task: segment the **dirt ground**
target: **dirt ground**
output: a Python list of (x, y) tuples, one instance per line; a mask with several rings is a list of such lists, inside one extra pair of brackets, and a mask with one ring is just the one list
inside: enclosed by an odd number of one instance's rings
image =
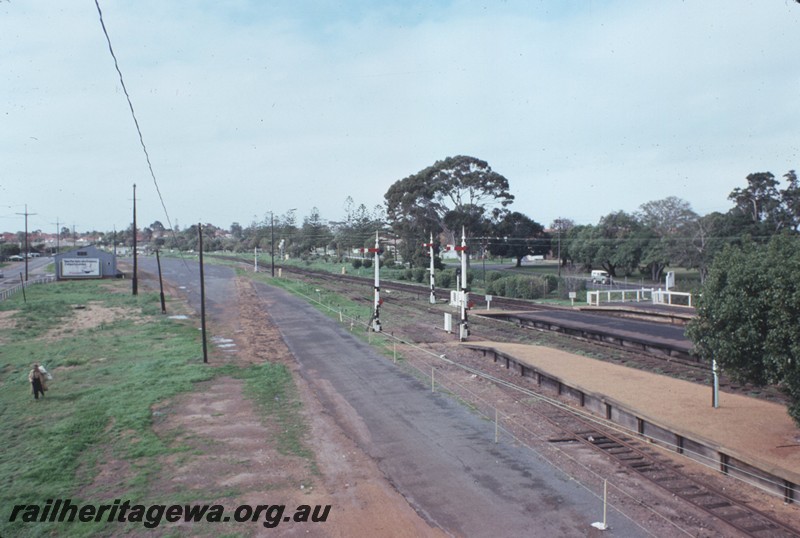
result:
[[(292, 370), (303, 404), (305, 417), (310, 425), (309, 442), (315, 454), (316, 470), (300, 458), (280, 454), (272, 440), (275, 426), (261, 420), (251, 402), (243, 396), (243, 381), (224, 375), (204, 384), (197, 391), (183, 395), (153, 410), (157, 420), (156, 431), (166, 438), (174, 436), (174, 441), (197, 449), (196, 453), (182, 453), (163, 462), (163, 470), (152, 488), (151, 497), (174, 498), (192, 491), (217, 491), (221, 496), (196, 502), (220, 503), (230, 509), (242, 504), (285, 504), (288, 510), (300, 505), (331, 505), (330, 515), (325, 523), (281, 524), (280, 535), (349, 537), (354, 536), (445, 536), (441, 531), (430, 527), (389, 483), (374, 463), (343, 431), (319, 402), (296, 370), (296, 364), (277, 331), (257, 303), (249, 279), (238, 278), (236, 283), (238, 307), (228, 308), (223, 318), (214, 321), (212, 332), (216, 335), (225, 335), (236, 342), (236, 352), (214, 351), (214, 359), (243, 366), (268, 360), (285, 364)], [(259, 523), (231, 524), (209, 529), (208, 536), (222, 532), (238, 532), (248, 536), (275, 535), (275, 529), (265, 529)], [(189, 532), (194, 533), (200, 529), (193, 527)]]

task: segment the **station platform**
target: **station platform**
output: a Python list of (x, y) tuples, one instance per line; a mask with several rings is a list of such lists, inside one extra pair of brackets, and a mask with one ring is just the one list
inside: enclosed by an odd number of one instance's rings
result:
[(525, 377), (532, 377), (592, 411), (656, 442), (707, 464), (711, 461), (718, 463), (720, 471), (734, 475), (783, 495), (786, 502), (800, 501), (800, 430), (788, 415), (785, 406), (754, 398), (721, 392), (718, 409), (712, 407), (712, 387), (693, 383), (540, 346), (486, 341), (461, 343), (466, 347), (493, 353), (495, 360), (504, 360), (509, 368), (517, 368)]

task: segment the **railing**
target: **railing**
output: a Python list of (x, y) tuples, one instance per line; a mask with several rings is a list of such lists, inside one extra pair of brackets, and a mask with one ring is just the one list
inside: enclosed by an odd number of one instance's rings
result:
[(667, 291), (661, 290), (656, 290), (653, 294), (653, 304), (667, 304), (673, 306), (677, 306), (692, 307), (693, 305), (692, 293)]
[(52, 282), (56, 280), (54, 275), (46, 275), (44, 276), (40, 276), (33, 279), (29, 279), (28, 281), (19, 283), (9, 288), (0, 289), (0, 301), (3, 301), (11, 297), (23, 289), (35, 284), (40, 284)]
[(601, 297), (605, 297), (607, 302), (622, 302), (631, 301), (640, 302), (653, 300), (654, 289), (640, 289), (599, 290), (593, 291), (587, 291), (587, 303), (590, 305), (599, 306)]
[(599, 306), (601, 299), (605, 298), (605, 302), (633, 302), (652, 301), (653, 304), (664, 304), (674, 306), (693, 307), (693, 298), (691, 293), (667, 291), (658, 289), (643, 289), (605, 290), (587, 291), (587, 304), (594, 306)]

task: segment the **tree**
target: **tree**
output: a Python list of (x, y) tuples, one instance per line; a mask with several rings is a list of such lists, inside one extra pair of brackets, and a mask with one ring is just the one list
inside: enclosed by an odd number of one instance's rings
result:
[(554, 253), (559, 261), (559, 274), (560, 272), (560, 267), (566, 265), (568, 260), (566, 248), (562, 248), (562, 242), (565, 238), (568, 231), (575, 227), (574, 221), (570, 219), (562, 217), (559, 217), (551, 223), (550, 228), (555, 236), (555, 244), (553, 245)]
[(729, 245), (716, 257), (703, 287), (703, 293), (699, 301), (696, 318), (687, 326), (687, 336), (693, 341), (696, 352), (706, 360), (716, 359), (719, 366), (738, 381), (753, 383), (757, 385), (777, 384), (790, 396), (789, 413), (800, 426), (800, 326), (796, 323), (800, 316), (800, 237), (784, 234), (772, 238), (768, 244), (762, 246), (748, 240), (741, 246)]
[(419, 172), (394, 183), (385, 195), (388, 220), (398, 232), (405, 235), (413, 229), (417, 232), (416, 242), (422, 243), (422, 233), (443, 231), (448, 242), (455, 243), (463, 225), (472, 236), (472, 230), (482, 224), (488, 211), (495, 218), (500, 218), (506, 207), (513, 202), (514, 196), (510, 194), (508, 180), (496, 172), (484, 161), (468, 156), (455, 156), (439, 161)]
[(333, 236), (328, 225), (322, 218), (317, 207), (313, 207), (309, 216), (305, 217), (303, 224), (299, 232), (298, 240), (301, 251), (308, 253), (314, 251), (318, 248), (327, 248), (333, 240)]
[(375, 232), (384, 228), (384, 217), (382, 209), (377, 205), (372, 212), (363, 203), (356, 206), (352, 197), (348, 196), (345, 201), (345, 220), (341, 222), (331, 223), (334, 228), (334, 240), (339, 250), (344, 250), (349, 253), (354, 248), (363, 248), (374, 245)]
[(664, 199), (648, 202), (641, 205), (639, 211), (635, 215), (643, 229), (639, 236), (643, 242), (640, 262), (644, 265), (643, 271), (649, 273), (651, 280), (657, 282), (661, 280), (664, 271), (673, 259), (680, 258), (681, 254), (680, 250), (687, 247), (686, 243), (680, 241), (681, 234), (685, 232), (688, 226), (697, 220), (698, 216), (691, 208), (690, 203), (675, 196), (671, 196)]
[(746, 226), (743, 215), (739, 214), (714, 212), (685, 224), (681, 236), (688, 245), (684, 249), (677, 248), (675, 262), (683, 267), (696, 269), (700, 272), (701, 284), (705, 282), (715, 257), (728, 244), (740, 244), (744, 237), (741, 232)]
[(746, 188), (736, 188), (729, 194), (729, 199), (735, 202), (736, 206), (732, 210), (748, 217), (751, 229), (749, 233), (758, 239), (766, 240), (772, 235), (784, 229), (797, 230), (800, 225), (800, 188), (795, 171), (791, 170), (783, 176), (789, 184), (786, 189), (779, 190), (779, 182), (771, 172), (752, 173), (746, 177), (748, 184)]
[(507, 214), (498, 222), (494, 226), (494, 238), (489, 244), (489, 250), (493, 255), (508, 256), (516, 259), (516, 267), (520, 267), (522, 259), (528, 255), (546, 255), (550, 249), (550, 238), (544, 231), (543, 226), (520, 212), (512, 212)]
[(635, 217), (623, 211), (619, 211), (603, 216), (597, 226), (577, 226), (568, 231), (567, 246), (567, 255), (573, 261), (581, 264), (587, 269), (600, 267), (604, 269), (613, 277), (621, 275), (630, 275), (639, 266), (646, 237), (642, 232), (642, 228)]

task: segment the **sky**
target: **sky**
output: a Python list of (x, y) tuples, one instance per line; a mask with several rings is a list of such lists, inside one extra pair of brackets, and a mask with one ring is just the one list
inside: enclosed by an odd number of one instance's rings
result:
[(306, 1), (300, 0), (98, 0), (151, 163), (152, 176), (93, 0), (0, 0), (0, 231), (22, 231), (27, 204), (29, 230), (55, 231), (60, 224), (81, 231), (129, 228), (135, 182), (138, 225), (160, 222), (183, 228), (197, 222), (245, 226), (294, 209), (300, 222), (316, 207), (324, 220), (343, 220), (347, 198), (371, 208), (381, 204), (390, 185), (449, 156), (469, 155), (483, 160), (508, 179), (515, 202), (510, 207), (547, 226), (558, 217), (589, 225), (615, 210), (633, 212), (646, 202), (677, 195), (701, 215), (732, 208), (727, 196), (753, 172), (771, 171), (777, 177), (800, 167), (800, 5), (792, 0), (551, 0)]

